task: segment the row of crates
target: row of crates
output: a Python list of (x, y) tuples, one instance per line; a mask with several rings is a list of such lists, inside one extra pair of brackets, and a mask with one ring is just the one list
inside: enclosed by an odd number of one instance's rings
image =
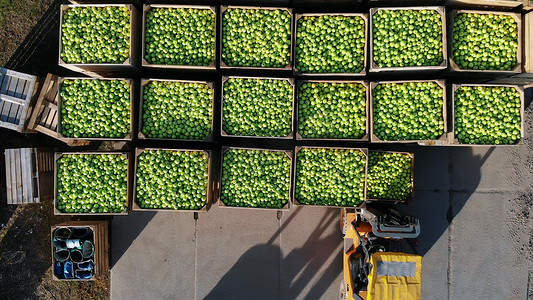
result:
[[(103, 77), (122, 76), (132, 74), (138, 74), (142, 68), (149, 68), (159, 70), (203, 70), (208, 71), (225, 70), (242, 70), (285, 71), (293, 72), (295, 76), (363, 76), (370, 72), (418, 72), (422, 71), (437, 72), (445, 70), (456, 72), (481, 73), (490, 73), (497, 77), (520, 73), (528, 73), (533, 72), (532, 61), (532, 54), (528, 46), (531, 42), (531, 30), (533, 14), (494, 11), (450, 10), (446, 11), (445, 7), (408, 7), (408, 9), (429, 9), (434, 10), (441, 15), (443, 44), (443, 62), (437, 66), (391, 67), (379, 67), (373, 60), (373, 47), (372, 30), (367, 29), (372, 27), (372, 17), (378, 10), (389, 10), (406, 9), (386, 7), (370, 9), (370, 13), (346, 14), (348, 16), (360, 16), (365, 22), (365, 53), (364, 66), (361, 72), (357, 73), (332, 73), (334, 74), (299, 72), (295, 65), (296, 22), (307, 14), (294, 14), (291, 8), (283, 8), (261, 7), (261, 9), (279, 9), (287, 11), (293, 18), (292, 26), (290, 60), (289, 64), (282, 68), (256, 67), (241, 67), (227, 65), (222, 57), (222, 15), (230, 6), (210, 6), (158, 5), (160, 4), (144, 5), (142, 19), (136, 7), (132, 5), (119, 5), (115, 6), (127, 7), (130, 11), (130, 33), (129, 58), (121, 64), (109, 63), (67, 63), (61, 58), (62, 44), (62, 32), (60, 32), (59, 48), (60, 52), (58, 60), (59, 65), (74, 71), (93, 77)], [(211, 10), (217, 16), (219, 24), (219, 30), (214, 32), (219, 43), (214, 45), (215, 59), (209, 66), (196, 66), (157, 64), (150, 63), (145, 59), (146, 13), (154, 8), (171, 8), (191, 8)], [(451, 36), (452, 22), (455, 15), (468, 12), (483, 14), (494, 14), (510, 16), (516, 20), (518, 27), (518, 36), (517, 65), (510, 71), (483, 70), (467, 70), (459, 68), (451, 56), (452, 42)], [(65, 11), (78, 5), (62, 5), (61, 10), (61, 23)], [(86, 6), (107, 6), (103, 4)], [(319, 13), (308, 14), (316, 17)], [(334, 13), (334, 15), (344, 15), (341, 13)], [(250, 6), (246, 8), (258, 8)]]

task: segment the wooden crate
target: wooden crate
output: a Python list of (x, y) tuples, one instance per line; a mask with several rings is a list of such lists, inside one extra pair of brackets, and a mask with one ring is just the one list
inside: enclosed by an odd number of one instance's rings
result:
[[(209, 142), (213, 141), (214, 137), (214, 124), (215, 108), (216, 104), (215, 99), (216, 96), (215, 83), (211, 81), (197, 81), (183, 80), (149, 79), (142, 79), (140, 86), (140, 93), (138, 115), (138, 131), (137, 138), (143, 140), (153, 140), (176, 141), (202, 141)], [(182, 139), (162, 138), (147, 137), (142, 131), (144, 123), (143, 119), (144, 111), (144, 89), (146, 85), (154, 81), (165, 82), (169, 82), (173, 83), (177, 82), (184, 83), (191, 83), (206, 84), (213, 92), (211, 107), (211, 112), (212, 116), (211, 123), (211, 132), (207, 138), (203, 140)]]
[(448, 7), (454, 7), (472, 9), (492, 9), (506, 11), (515, 9), (522, 5), (522, 0), (447, 0), (443, 3)]
[[(222, 5), (219, 9), (219, 31), (218, 33), (219, 37), (218, 54), (219, 64), (219, 68), (225, 70), (246, 70), (279, 71), (293, 71), (293, 62), (294, 58), (293, 53), (293, 46), (294, 26), (293, 27), (294, 19), (293, 8), (283, 7), (257, 6), (228, 6)], [(284, 67), (254, 67), (232, 66), (227, 65), (222, 57), (223, 43), (223, 31), (224, 15), (227, 9), (238, 9), (261, 10), (280, 10), (288, 12), (291, 18), (291, 34), (289, 38), (291, 42), (289, 53), (289, 63)]]
[(364, 188), (363, 202), (359, 206), (365, 203), (367, 195), (367, 178), (369, 158), (369, 150), (366, 148), (352, 148), (340, 147), (302, 146), (296, 146), (294, 153), (294, 160), (292, 174), (292, 192), (291, 196), (293, 203), (293, 205), (298, 206), (322, 207), (345, 208), (354, 208), (354, 206), (334, 206), (311, 204), (306, 204), (300, 203), (296, 197), (297, 179), (297, 173), (298, 153), (303, 149), (315, 149), (338, 150), (356, 150), (364, 154), (365, 158), (364, 183)]
[[(448, 46), (446, 42), (447, 35), (446, 20), (446, 14), (445, 7), (441, 6), (414, 6), (412, 7), (392, 7), (370, 8), (369, 19), (370, 19), (369, 36), (370, 53), (369, 58), (369, 72), (414, 72), (436, 72), (444, 70), (448, 67), (448, 63), (447, 59), (448, 55)], [(381, 10), (387, 10), (391, 11), (404, 10), (435, 10), (441, 17), (442, 39), (442, 48), (443, 62), (438, 66), (420, 66), (398, 67), (380, 67), (374, 62), (373, 26), (373, 15)]]
[(7, 128), (22, 133), (25, 127), (25, 123), (31, 109), (33, 97), (38, 89), (40, 80), (35, 76), (26, 74), (3, 68), (0, 68), (0, 127)]
[[(64, 227), (89, 227), (93, 232), (93, 241), (95, 249), (94, 254), (94, 274), (92, 278), (87, 280), (95, 280), (109, 272), (109, 231), (108, 233), (109, 223), (107, 220), (101, 220), (99, 221), (71, 221), (55, 225), (51, 227), (51, 245), (52, 253), (54, 253), (53, 238), (53, 233), (57, 228)], [(54, 280), (65, 281), (87, 281), (82, 279), (61, 279), (57, 278), (52, 268), (52, 276)], [(52, 266), (56, 264), (52, 255)]]
[[(138, 49), (138, 38), (140, 37), (139, 26), (140, 23), (138, 10), (134, 5), (130, 4), (65, 4), (60, 7), (59, 51), (58, 54), (58, 64), (63, 67), (90, 77), (101, 78), (123, 76), (137, 75), (139, 72), (140, 63)], [(63, 23), (63, 18), (64, 12), (70, 8), (77, 7), (110, 7), (108, 6), (119, 7), (126, 7), (130, 12), (130, 16), (129, 57), (122, 63), (66, 63), (61, 57), (61, 53), (63, 48), (61, 27)]]
[[(410, 181), (411, 183), (410, 194), (408, 198), (404, 200), (385, 199), (377, 198), (369, 198), (367, 193), (365, 202), (391, 202), (395, 203), (402, 202), (410, 202), (413, 200), (414, 188), (414, 153), (406, 152), (389, 151), (385, 151), (377, 150), (379, 151), (369, 150), (369, 155), (370, 157), (370, 153), (374, 152), (381, 153), (398, 154), (402, 154), (410, 156), (411, 160), (410, 171)], [(370, 169), (370, 159), (369, 157), (368, 168)], [(368, 173), (370, 170), (367, 172), (367, 182), (368, 180)]]
[[(369, 113), (369, 123), (370, 141), (373, 143), (416, 143), (420, 145), (427, 146), (441, 146), (446, 145), (448, 128), (447, 115), (446, 85), (444, 80), (408, 80), (406, 81), (385, 81), (371, 82), (370, 85)], [(409, 83), (411, 82), (433, 82), (442, 88), (443, 93), (442, 100), (443, 105), (442, 109), (444, 128), (442, 135), (438, 139), (432, 140), (407, 140), (387, 141), (379, 139), (374, 133), (374, 111), (373, 106), (374, 100), (373, 91), (377, 85), (384, 84), (393, 83), (398, 84)]]
[[(470, 10), (454, 10), (449, 13), (447, 23), (448, 21), (448, 31), (450, 35), (447, 42), (449, 51), (448, 60), (448, 71), (459, 72), (485, 74), (500, 76), (510, 75), (514, 73), (520, 73), (522, 70), (522, 53), (523, 41), (522, 37), (523, 33), (522, 20), (522, 15), (519, 13), (492, 11)], [(517, 55), (517, 63), (513, 70), (484, 70), (466, 69), (462, 69), (457, 65), (453, 59), (453, 27), (455, 18), (460, 14), (470, 14), (493, 15), (497, 15), (510, 16), (516, 21), (518, 33), (517, 42), (518, 40)], [(508, 2), (514, 2), (513, 0)]]
[(53, 177), (54, 163), (52, 153), (42, 149), (30, 148), (22, 148), (18, 149), (5, 149), (6, 176), (7, 196), (7, 204), (15, 204), (38, 203), (42, 200), (51, 199), (53, 195)]
[[(104, 151), (102, 152), (58, 152), (54, 153), (54, 164), (53, 183), (54, 205), (54, 215), (64, 215), (101, 216), (124, 215), (128, 215), (131, 209), (131, 205), (133, 182), (132, 175), (133, 177), (133, 159), (130, 159), (132, 155), (128, 152), (122, 152)], [(58, 183), (57, 173), (58, 167), (58, 160), (64, 155), (86, 155), (84, 154), (101, 155), (121, 155), (126, 158), (127, 162), (127, 185), (126, 208), (122, 211), (118, 213), (106, 212), (108, 213), (74, 213), (64, 212), (60, 211), (57, 207), (57, 197), (58, 193), (57, 189)]]
[[(505, 146), (511, 146), (520, 145), (524, 144), (525, 130), (525, 110), (524, 87), (519, 85), (509, 84), (452, 84), (451, 91), (451, 96), (449, 102), (449, 109), (451, 113), (451, 117), (450, 122), (451, 128), (449, 128), (447, 145), (452, 146), (479, 147), (491, 147), (496, 146), (500, 147)], [(514, 88), (520, 95), (520, 100), (521, 104), (520, 109), (521, 120), (520, 139), (516, 144), (500, 144), (496, 145), (486, 144), (461, 144), (455, 135), (455, 93), (459, 88), (464, 86), (471, 87), (507, 87)]]
[(32, 131), (40, 132), (59, 140), (71, 146), (79, 146), (88, 145), (89, 141), (84, 140), (60, 138), (57, 132), (58, 112), (58, 91), (59, 83), (58, 76), (52, 74), (48, 74), (43, 84), (25, 129)]
[[(135, 98), (138, 94), (136, 89), (138, 88), (133, 79), (119, 78), (104, 78), (100, 79), (96, 78), (72, 77), (58, 77), (58, 91), (60, 91), (64, 80), (96, 80), (105, 81), (118, 80), (125, 81), (129, 85), (130, 91), (130, 125), (129, 132), (124, 138), (92, 137), (83, 137), (82, 139), (89, 141), (91, 140), (108, 141), (131, 141), (134, 135), (133, 131), (135, 119), (134, 112)], [(61, 110), (62, 106), (62, 99), (61, 94), (62, 93), (58, 92), (54, 101), (56, 101), (57, 118), (56, 127), (57, 135), (61, 140), (70, 142), (72, 143), (79, 139), (77, 138), (66, 137), (62, 133), (62, 114)]]
[[(212, 150), (179, 149), (156, 148), (136, 148), (135, 152), (134, 178), (132, 208), (132, 211), (162, 211), (185, 212), (207, 212), (211, 207), (213, 202), (215, 190), (215, 182), (213, 179), (213, 169), (211, 166)], [(137, 173), (138, 157), (144, 152), (151, 150), (160, 150), (172, 152), (184, 152), (188, 151), (203, 152), (207, 156), (208, 160), (208, 175), (206, 197), (206, 205), (201, 208), (197, 210), (177, 209), (178, 210), (170, 209), (141, 208), (137, 201)]]
[[(370, 142), (370, 130), (369, 123), (370, 119), (369, 112), (369, 103), (370, 99), (369, 94), (369, 81), (339, 80), (302, 80), (297, 82), (296, 86), (296, 90), (297, 96), (295, 99), (295, 107), (294, 116), (295, 122), (296, 140), (331, 141), (356, 142)], [(299, 97), (300, 97), (299, 93), (301, 85), (305, 83), (357, 83), (363, 85), (365, 88), (366, 92), (365, 96), (366, 100), (366, 107), (365, 111), (366, 117), (366, 121), (365, 134), (359, 139), (325, 138), (303, 138), (299, 132)]]
[[(221, 136), (226, 137), (254, 138), (261, 139), (282, 139), (289, 140), (294, 137), (295, 130), (294, 125), (295, 105), (296, 93), (295, 80), (292, 78), (284, 78), (262, 77), (254, 77), (232, 76), (223, 76), (222, 78), (220, 102), (221, 107), (220, 118), (220, 132)], [(230, 79), (246, 79), (269, 80), (274, 80), (287, 81), (292, 87), (293, 92), (292, 95), (291, 125), (291, 129), (290, 133), (286, 136), (282, 137), (262, 136), (240, 135), (236, 135), (228, 134), (224, 129), (224, 88), (225, 82)]]
[[(216, 197), (218, 204), (218, 208), (243, 209), (249, 210), (282, 211), (289, 211), (293, 205), (291, 200), (293, 181), (293, 154), (291, 150), (281, 150), (257, 148), (231, 147), (222, 147), (220, 166), (219, 180), (218, 185), (215, 190), (216, 192)], [(223, 171), (224, 155), (226, 151), (231, 149), (252, 150), (266, 151), (275, 152), (281, 152), (285, 153), (290, 160), (291, 166), (289, 173), (289, 190), (287, 194), (287, 203), (281, 208), (252, 207), (246, 206), (229, 206), (224, 203), (221, 198)]]
[[(145, 4), (143, 7), (142, 39), (141, 44), (142, 49), (141, 52), (141, 65), (147, 68), (167, 70), (195, 70), (212, 71), (216, 70), (216, 54), (218, 50), (216, 43), (217, 36), (216, 25), (216, 18), (218, 18), (216, 6), (208, 6), (186, 5), (153, 4)], [(153, 8), (172, 9), (177, 9), (181, 8), (185, 9), (206, 10), (211, 10), (214, 15), (215, 19), (214, 29), (215, 41), (214, 48), (213, 50), (215, 54), (213, 62), (207, 66), (187, 65), (157, 64), (149, 63), (145, 58), (145, 52), (146, 22), (146, 18), (147, 12)]]
[[(363, 76), (367, 74), (368, 48), (369, 16), (365, 13), (306, 13), (304, 14), (295, 14), (295, 17), (293, 33), (293, 38), (292, 42), (293, 46), (293, 51), (292, 55), (294, 59), (294, 66), (293, 70), (295, 75), (304, 76)], [(358, 73), (316, 73), (302, 72), (298, 71), (297, 66), (297, 60), (298, 58), (296, 52), (297, 49), (298, 23), (299, 20), (306, 17), (320, 17), (322, 16), (342, 16), (350, 18), (353, 17), (360, 17), (364, 22), (364, 34), (365, 38), (363, 62), (363, 66), (362, 70)]]

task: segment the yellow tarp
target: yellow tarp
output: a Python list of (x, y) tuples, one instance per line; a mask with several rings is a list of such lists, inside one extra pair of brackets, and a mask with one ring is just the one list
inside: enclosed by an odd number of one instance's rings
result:
[(371, 262), (372, 268), (369, 275), (368, 294), (367, 300), (414, 300), (421, 299), (421, 279), (422, 257), (417, 255), (401, 253), (383, 252), (379, 252), (371, 255)]

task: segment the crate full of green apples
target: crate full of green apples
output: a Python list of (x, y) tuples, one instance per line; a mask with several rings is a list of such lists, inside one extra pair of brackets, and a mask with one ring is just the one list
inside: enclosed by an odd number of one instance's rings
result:
[(129, 213), (131, 193), (131, 181), (129, 152), (82, 152), (68, 153), (55, 153), (54, 188), (54, 214), (59, 215), (125, 215)]
[(136, 148), (134, 192), (133, 210), (189, 211), (204, 212), (210, 208), (212, 201), (214, 184), (213, 183), (210, 164), (211, 160), (211, 152), (200, 150), (170, 149)]
[(247, 148), (222, 148), (222, 156), (219, 194), (218, 195), (218, 206), (226, 208), (237, 208), (260, 209), (273, 210), (271, 209), (288, 210), (291, 205), (290, 197), (291, 185), (292, 163), (292, 151), (274, 150)]
[(136, 86), (131, 79), (97, 79), (75, 78), (59, 78), (58, 115), (57, 133), (60, 138), (94, 140), (131, 140), (133, 136), (133, 105)]
[(357, 207), (365, 201), (367, 193), (367, 179), (368, 149), (346, 148), (304, 147), (297, 147), (295, 151), (295, 158), (294, 187), (293, 200), (295, 205), (329, 206), (336, 207)]
[(523, 143), (524, 131), (524, 92), (523, 87), (514, 85), (471, 84), (454, 84), (452, 87), (452, 101), (451, 105), (453, 109), (452, 119), (453, 123), (449, 144), (470, 146), (479, 145), (515, 145)]
[(79, 5), (61, 5), (60, 13), (59, 65), (77, 72), (96, 77), (103, 76), (107, 77), (117, 72), (132, 72), (138, 70), (139, 64), (139, 59), (137, 51), (137, 41), (139, 34), (137, 23), (139, 17), (137, 9), (132, 4), (81, 4)]

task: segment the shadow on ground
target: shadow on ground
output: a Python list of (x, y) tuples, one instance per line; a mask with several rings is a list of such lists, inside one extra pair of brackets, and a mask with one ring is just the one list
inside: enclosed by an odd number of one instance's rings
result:
[[(218, 283), (204, 299), (208, 300), (221, 299), (271, 299), (274, 291), (279, 290), (281, 294), (278, 298), (285, 299), (320, 299), (334, 282), (341, 270), (341, 254), (339, 250), (342, 240), (340, 232), (335, 232), (324, 237), (322, 236), (325, 229), (338, 222), (339, 215), (337, 210), (330, 210), (321, 220), (317, 220), (317, 225), (302, 247), (293, 250), (286, 255), (281, 257), (280, 268), (285, 269), (285, 272), (273, 272), (270, 268), (263, 270), (256, 267), (263, 265), (262, 261), (264, 257), (275, 257), (284, 252), (273, 242), (278, 239), (301, 208), (296, 208), (275, 234), (265, 244), (257, 245), (249, 249), (222, 278)], [(339, 263), (330, 265), (317, 277), (318, 272), (330, 257), (334, 257), (333, 261)], [(312, 287), (306, 289), (311, 283)]]
[(67, 70), (58, 66), (59, 40), (59, 19), (60, 5), (68, 2), (61, 0), (57, 0), (52, 3), (48, 9), (29, 33), (21, 44), (5, 65), (6, 68), (39, 76), (44, 78), (47, 73), (51, 73), (65, 76), (74, 74)]
[[(126, 216), (117, 216), (113, 219), (120, 219), (127, 218), (127, 222), (112, 222), (115, 226), (110, 232), (109, 240), (115, 242), (111, 245), (110, 262), (110, 268), (112, 268), (120, 259), (128, 249), (133, 242), (144, 229), (149, 222), (153, 219), (157, 212), (145, 211), (141, 212), (134, 212)], [(116, 226), (124, 225), (128, 228), (119, 228)], [(114, 237), (113, 234), (119, 235)], [(126, 225), (131, 224), (131, 227)]]

